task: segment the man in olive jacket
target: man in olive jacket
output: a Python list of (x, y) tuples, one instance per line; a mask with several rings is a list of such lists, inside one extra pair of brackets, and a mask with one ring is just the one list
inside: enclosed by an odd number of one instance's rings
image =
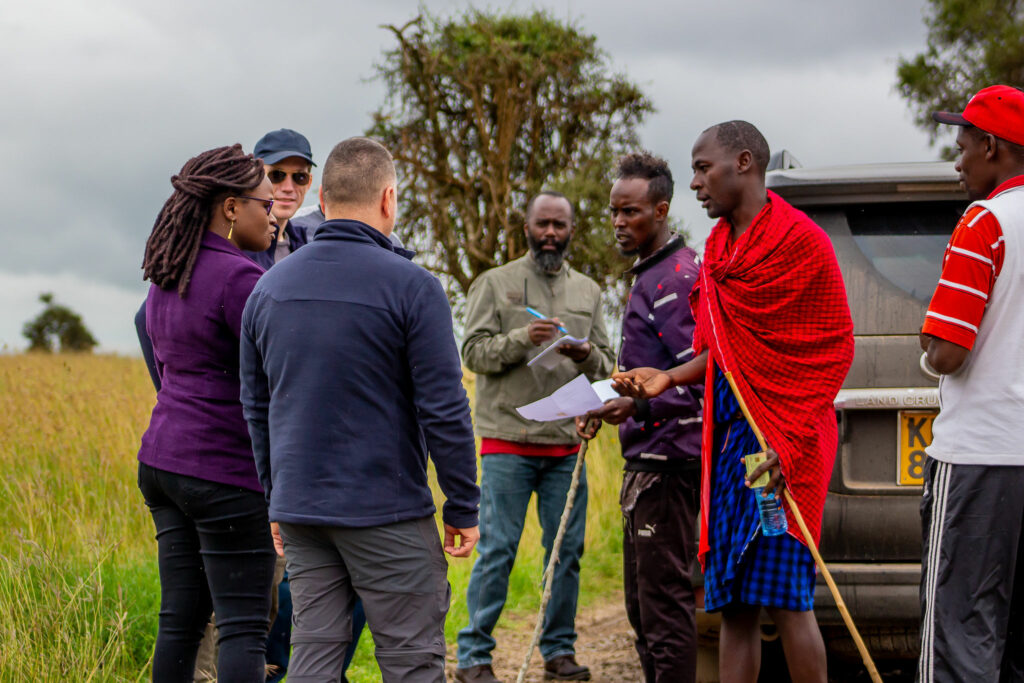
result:
[[(515, 409), (547, 395), (582, 373), (592, 381), (608, 377), (615, 366), (601, 311), (601, 287), (565, 263), (563, 257), (574, 229), (573, 206), (563, 194), (543, 191), (528, 203), (524, 227), (530, 252), (517, 260), (482, 274), (469, 289), (462, 355), (466, 367), (477, 374), (475, 422), (482, 452), (480, 539), (467, 593), (469, 624), (459, 633), (457, 682), (496, 682), (491, 667), (492, 631), (503, 607), (530, 496), (535, 490), (547, 562), (565, 501), (580, 444), (572, 419), (542, 423), (523, 419)], [(590, 670), (575, 663), (575, 617), (578, 594), (579, 560), (583, 550), (587, 491), (585, 469), (561, 549), (540, 645), (548, 678), (559, 680), (590, 680)], [(564, 356), (552, 370), (527, 363), (566, 334), (588, 340), (580, 344), (560, 343), (556, 351)]]

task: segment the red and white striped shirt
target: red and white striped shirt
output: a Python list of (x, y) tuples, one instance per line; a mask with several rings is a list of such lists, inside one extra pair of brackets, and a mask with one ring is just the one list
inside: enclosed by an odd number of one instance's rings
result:
[[(1005, 249), (1002, 229), (996, 217), (986, 207), (972, 205), (958, 222), (945, 251), (941, 277), (928, 309), (922, 331), (926, 334), (946, 340), (968, 349), (973, 347), (990, 296), (1003, 264)], [(988, 198), (1014, 187), (1024, 185), (1024, 175), (1001, 184)]]
[(1024, 466), (1024, 422), (1020, 419), (1024, 412), (1024, 311), (1024, 198), (1024, 175), (1000, 185), (989, 198), (971, 205), (952, 236), (942, 272), (943, 283), (937, 288), (923, 331), (972, 349), (956, 372), (942, 375), (939, 384), (940, 412), (932, 425), (933, 441), (926, 451), (931, 458), (955, 465)]

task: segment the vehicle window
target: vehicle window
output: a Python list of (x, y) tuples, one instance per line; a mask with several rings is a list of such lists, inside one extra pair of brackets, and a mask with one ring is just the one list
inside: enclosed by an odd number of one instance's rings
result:
[(927, 303), (933, 294), (940, 275), (942, 257), (952, 231), (967, 204), (959, 201), (926, 202), (860, 205), (848, 207), (846, 211), (847, 220), (856, 245), (883, 277), (918, 300)]

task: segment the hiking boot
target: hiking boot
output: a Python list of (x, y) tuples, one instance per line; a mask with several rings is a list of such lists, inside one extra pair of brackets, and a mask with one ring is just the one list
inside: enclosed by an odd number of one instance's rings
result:
[(458, 683), (501, 683), (501, 681), (495, 677), (491, 664), (484, 664), (463, 668), (456, 668), (454, 680)]
[(545, 680), (586, 681), (591, 680), (591, 672), (588, 668), (577, 663), (574, 655), (562, 655), (545, 662), (545, 672), (544, 676)]

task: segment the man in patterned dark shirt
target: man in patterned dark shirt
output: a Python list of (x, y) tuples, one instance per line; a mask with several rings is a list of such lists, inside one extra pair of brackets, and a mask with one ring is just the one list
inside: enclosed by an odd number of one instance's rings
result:
[[(694, 385), (650, 399), (621, 397), (607, 401), (604, 408), (577, 422), (580, 436), (592, 436), (602, 420), (618, 426), (625, 466), (621, 497), (623, 518), (624, 587), (628, 617), (636, 635), (636, 646), (647, 682), (694, 681), (696, 670), (696, 633), (694, 593), (689, 571), (696, 555), (695, 527), (699, 501), (702, 386)], [(667, 162), (648, 153), (627, 155), (618, 164), (617, 179), (610, 192), (610, 208), (615, 237), (621, 253), (639, 257), (629, 272), (634, 278), (623, 320), (623, 332), (618, 364), (620, 371), (646, 366), (669, 369), (693, 356), (692, 339), (694, 324), (688, 297), (700, 271), (698, 255), (669, 227), (668, 214), (674, 183)]]

